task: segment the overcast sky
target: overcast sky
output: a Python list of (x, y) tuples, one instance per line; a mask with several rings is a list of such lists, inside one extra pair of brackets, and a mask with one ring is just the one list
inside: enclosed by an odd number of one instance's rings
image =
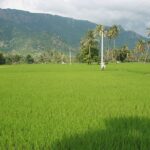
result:
[(72, 18), (88, 20), (93, 22), (102, 24), (107, 25), (111, 25), (115, 24), (122, 25), (125, 29), (129, 30), (133, 30), (143, 35), (146, 35), (146, 28), (150, 26), (150, 0), (0, 0), (0, 8), (12, 8), (31, 11), (32, 12), (38, 12), (55, 14), (63, 16), (72, 17)]

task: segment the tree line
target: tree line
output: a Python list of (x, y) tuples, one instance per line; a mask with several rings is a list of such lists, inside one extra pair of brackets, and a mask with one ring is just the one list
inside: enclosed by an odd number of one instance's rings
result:
[[(75, 56), (71, 56), (71, 49), (68, 50), (68, 54), (65, 54), (59, 51), (53, 50), (49, 50), (41, 52), (24, 55), (23, 54), (19, 54), (15, 52), (10, 52), (4, 53), (0, 52), (0, 64), (14, 64), (25, 63), (29, 64), (36, 63), (69, 63), (73, 62), (88, 63), (88, 64), (95, 63), (99, 63), (100, 61), (100, 46), (101, 32), (103, 31), (106, 43), (104, 49), (105, 49), (104, 54), (104, 60), (106, 63), (111, 62), (150, 62), (150, 40), (146, 41), (142, 40), (144, 39), (139, 39), (136, 44), (134, 49), (132, 49), (132, 50), (128, 48), (128, 45), (124, 45), (120, 48), (117, 48), (116, 41), (117, 36), (118, 38), (119, 32), (119, 27), (115, 25), (109, 28), (104, 28), (104, 26), (102, 25), (98, 25), (95, 29), (91, 30), (88, 31), (85, 36), (81, 39), (80, 44), (80, 49), (79, 53)], [(150, 38), (150, 29), (148, 29), (148, 35)], [(109, 43), (112, 43), (113, 41), (113, 46)]]
[[(78, 61), (85, 63), (91, 64), (93, 62), (98, 62), (99, 64), (100, 58), (100, 38), (98, 38), (102, 35), (100, 33), (102, 30), (103, 27), (105, 40), (107, 44), (105, 44), (105, 51), (104, 58), (105, 62), (141, 62), (150, 62), (150, 40), (146, 41), (142, 40), (144, 39), (139, 39), (136, 44), (134, 49), (132, 49), (132, 50), (128, 48), (128, 45), (124, 45), (120, 48), (117, 48), (116, 45), (116, 39), (118, 36), (120, 31), (118, 26), (117, 25), (113, 25), (112, 27), (104, 29), (104, 26), (100, 25), (99, 25), (93, 30), (91, 30), (86, 33), (85, 37), (81, 40), (80, 45), (80, 51), (77, 56)], [(110, 43), (113, 42), (113, 46), (110, 46)], [(148, 36), (150, 36), (150, 31), (149, 29)]]
[[(18, 64), (25, 63), (29, 64), (38, 63), (69, 63), (70, 59), (68, 55), (58, 51), (54, 51), (48, 50), (50, 51), (47, 51), (36, 53), (24, 55), (25, 54), (19, 54), (16, 52), (10, 52), (4, 53), (0, 52), (0, 64)], [(73, 62), (75, 58), (72, 58), (72, 60)]]

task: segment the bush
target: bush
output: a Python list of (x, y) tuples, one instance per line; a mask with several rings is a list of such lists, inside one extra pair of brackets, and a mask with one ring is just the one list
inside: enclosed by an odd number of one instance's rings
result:
[(5, 60), (6, 62), (5, 58), (1, 52), (0, 55), (0, 65), (5, 64)]
[(29, 65), (30, 64), (34, 63), (34, 60), (31, 55), (27, 55), (26, 57), (26, 61)]

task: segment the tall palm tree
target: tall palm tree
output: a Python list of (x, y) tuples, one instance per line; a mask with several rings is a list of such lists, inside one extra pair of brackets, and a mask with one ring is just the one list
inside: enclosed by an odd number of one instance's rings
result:
[(69, 46), (69, 63), (72, 64), (72, 57), (71, 48)]
[(87, 35), (87, 40), (88, 46), (89, 52), (88, 50), (89, 54), (88, 56), (89, 58), (89, 63), (91, 63), (91, 48), (93, 43), (94, 37), (92, 29), (91, 31), (89, 31)]
[(110, 59), (110, 56), (112, 59), (112, 56), (109, 55), (111, 55), (110, 48), (111, 43), (110, 45), (112, 38), (113, 40), (112, 28), (109, 28), (106, 33), (106, 36), (108, 40), (108, 44), (107, 47), (108, 45), (107, 58)]
[[(145, 63), (146, 61), (146, 60), (150, 51), (150, 40), (148, 40), (147, 43), (147, 50), (145, 58)], [(147, 34), (148, 37), (150, 37), (150, 28), (147, 28), (148, 33)]]
[(150, 41), (147, 41), (146, 46), (147, 44), (147, 50), (145, 56), (145, 62), (146, 62), (149, 54), (150, 48)]
[(103, 41), (105, 32), (104, 30), (104, 26), (102, 25), (97, 25), (97, 26), (94, 33), (95, 33), (95, 37), (101, 38), (101, 61), (100, 66), (101, 70), (104, 70), (105, 69), (104, 58), (104, 45)]
[(114, 50), (116, 47), (116, 39), (119, 34), (119, 30), (118, 26), (114, 25), (110, 28), (111, 32), (111, 35), (114, 41)]
[(147, 48), (149, 52), (150, 50), (150, 41), (147, 41)]
[[(144, 54), (146, 46), (146, 42), (143, 40), (138, 40), (137, 45), (136, 43), (136, 48), (138, 52), (138, 53), (142, 53), (142, 56)], [(138, 60), (139, 62), (139, 59)]]
[[(88, 31), (88, 32), (85, 39), (83, 40), (83, 44), (85, 47), (88, 47), (88, 50), (86, 53), (89, 54), (87, 56), (88, 60), (88, 64), (92, 63), (91, 62), (91, 49), (94, 44), (95, 43), (94, 38), (93, 30), (92, 30)], [(86, 49), (87, 49), (87, 48), (86, 48)]]
[[(146, 42), (148, 43), (147, 44), (148, 50), (150, 50), (150, 40)], [(147, 36), (150, 37), (150, 28), (147, 28), (148, 31)]]
[(107, 34), (106, 35), (108, 39), (108, 50), (110, 50), (110, 41), (112, 40), (113, 36), (112, 35), (112, 31), (110, 27), (107, 31)]
[(143, 53), (145, 50), (145, 46), (146, 42), (143, 40), (138, 40), (136, 47), (138, 51)]

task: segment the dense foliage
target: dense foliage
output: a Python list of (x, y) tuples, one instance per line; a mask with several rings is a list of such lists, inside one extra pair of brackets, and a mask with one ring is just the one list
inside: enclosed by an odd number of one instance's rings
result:
[[(21, 64), (25, 63), (29, 64), (36, 63), (64, 63), (62, 64), (66, 63), (70, 63), (70, 58), (68, 54), (67, 55), (63, 53), (56, 51), (46, 51), (44, 52), (34, 53), (25, 55), (24, 53), (24, 55), (19, 53), (14, 52), (0, 53), (0, 65), (5, 64)], [(71, 60), (72, 62), (76, 62), (77, 61), (74, 56), (71, 56)]]
[(1, 52), (0, 54), (0, 65), (3, 64), (5, 64), (5, 58)]
[(79, 58), (80, 56), (79, 60), (80, 58), (81, 62), (88, 62), (86, 63), (91, 64), (91, 62), (97, 62), (98, 60), (98, 42), (94, 40), (94, 34), (92, 30), (88, 32), (84, 39), (82, 39), (81, 44), (80, 50), (81, 52)]
[[(150, 41), (148, 40), (146, 41), (142, 39), (138, 40), (136, 44), (135, 42), (135, 46), (134, 49), (130, 50), (132, 49), (129, 50), (128, 45), (125, 45), (119, 48), (118, 49), (118, 45), (116, 45), (116, 40), (120, 33), (119, 27), (115, 25), (109, 28), (105, 28), (103, 25), (99, 25), (93, 30), (88, 31), (84, 38), (81, 40), (80, 47), (80, 51), (78, 55), (77, 54), (78, 61), (82, 62), (86, 62), (89, 64), (92, 62), (100, 62), (101, 46), (98, 46), (102, 44), (101, 43), (102, 31), (103, 33), (105, 38), (104, 41), (109, 41), (106, 43), (107, 42), (102, 43), (104, 44), (104, 61), (107, 62), (113, 62), (118, 61), (123, 62), (127, 61), (128, 62), (138, 62), (136, 61), (150, 62)], [(113, 46), (110, 45), (110, 43), (113, 39)]]

